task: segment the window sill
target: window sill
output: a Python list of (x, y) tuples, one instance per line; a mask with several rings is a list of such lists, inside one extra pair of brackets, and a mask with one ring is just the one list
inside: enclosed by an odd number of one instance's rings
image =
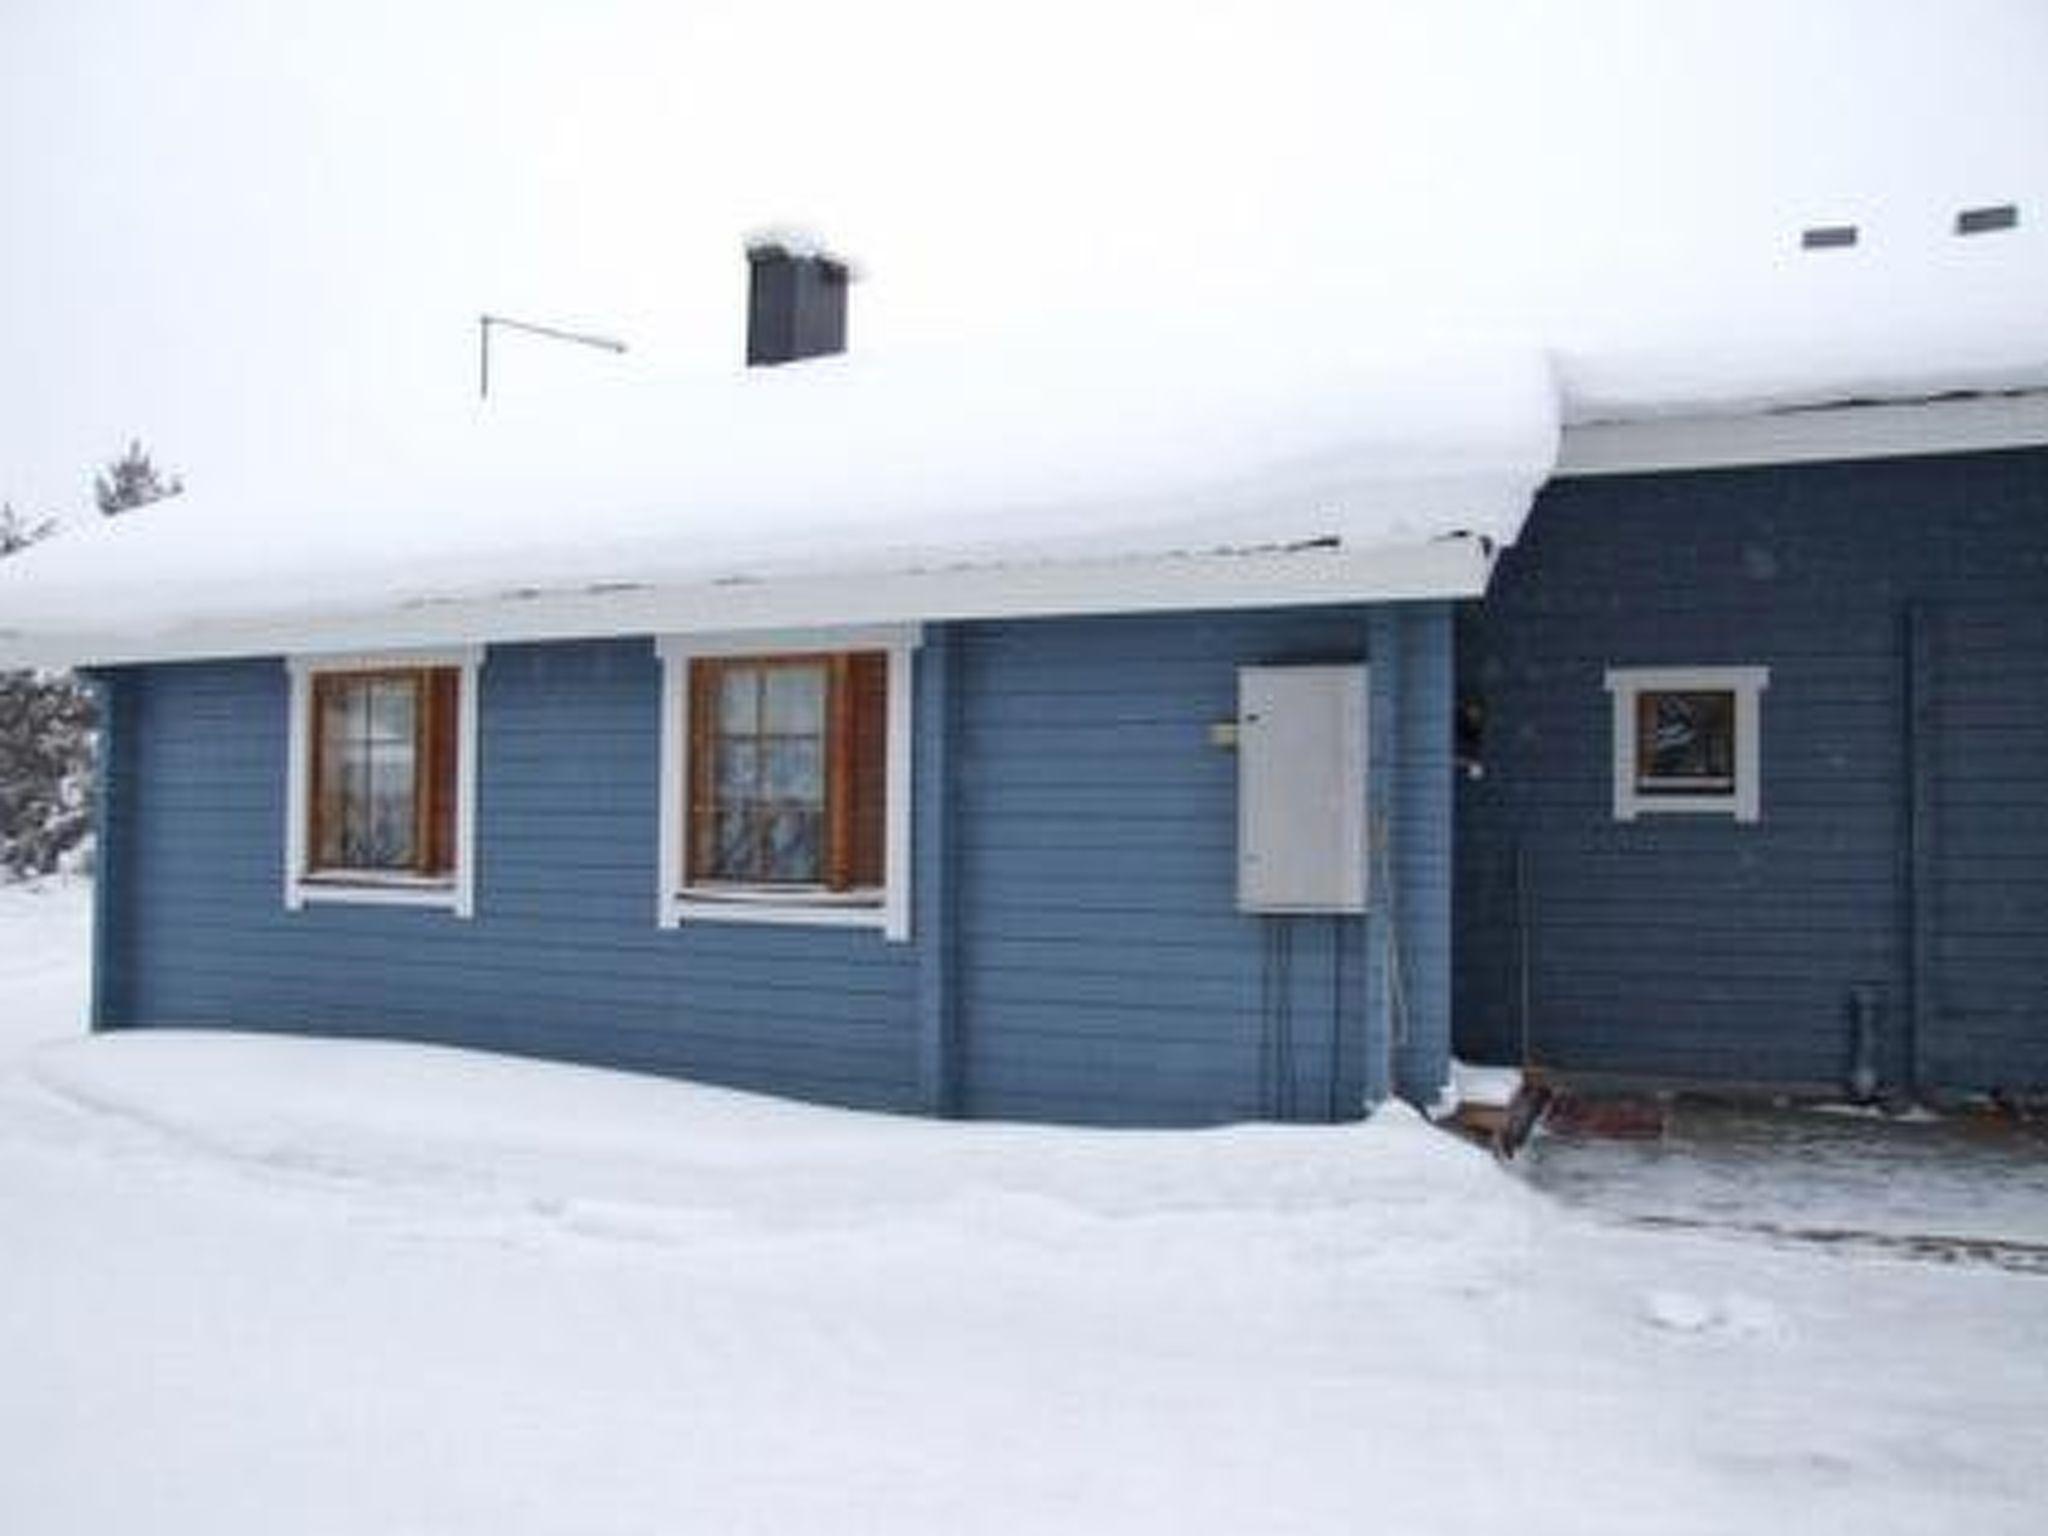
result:
[(855, 892), (810, 892), (744, 887), (720, 889), (689, 888), (664, 902), (663, 927), (698, 921), (883, 929), (889, 925), (888, 908), (881, 891), (868, 890)]
[(1732, 795), (1704, 795), (1638, 794), (1626, 798), (1616, 810), (1616, 820), (1627, 822), (1663, 814), (1696, 816), (1717, 815), (1736, 822), (1753, 822), (1759, 819), (1758, 815), (1744, 806)]
[(448, 910), (466, 918), (469, 914), (459, 883), (450, 879), (394, 875), (336, 875), (314, 874), (292, 881), (287, 894), (287, 905), (294, 910), (308, 904), (346, 904), (413, 907)]

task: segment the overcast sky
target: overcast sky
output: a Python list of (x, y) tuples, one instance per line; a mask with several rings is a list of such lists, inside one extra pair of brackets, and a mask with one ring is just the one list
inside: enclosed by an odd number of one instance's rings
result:
[[(628, 358), (508, 341), (500, 375), (505, 390), (573, 388), (585, 370), (667, 373), (734, 366), (741, 350), (742, 235), (772, 222), (814, 226), (859, 263), (854, 345), (985, 340), (991, 330), (1125, 325), (1134, 310), (1354, 324), (1421, 315), (1558, 337), (1723, 325), (1728, 296), (1810, 278), (1795, 243), (1808, 222), (1861, 223), (1859, 309), (1882, 310), (1887, 285), (1938, 279), (2001, 305), (2048, 299), (2048, 4), (2041, 0), (1435, 0), (1407, 5), (1289, 0), (971, 4), (587, 0), (563, 4), (273, 0), (0, 0), (0, 495), (26, 512), (71, 515), (88, 506), (90, 472), (134, 435), (191, 481), (288, 479), (307, 451), (373, 451), (377, 423), (474, 392), (476, 312), (486, 309), (620, 334)], [(2023, 205), (2020, 236), (1970, 252), (1946, 233), (1956, 207), (2005, 200)]]

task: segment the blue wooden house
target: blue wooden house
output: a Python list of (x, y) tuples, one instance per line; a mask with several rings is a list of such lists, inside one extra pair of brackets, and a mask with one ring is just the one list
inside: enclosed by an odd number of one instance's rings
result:
[[(939, 1114), (1153, 1124), (1354, 1117), (1388, 1094), (1435, 1099), (1452, 1053), (1622, 1075), (1832, 1085), (1863, 1070), (1882, 1086), (2037, 1086), (2048, 1080), (2048, 458), (2041, 396), (1566, 431), (1559, 471), (1554, 401), (1522, 411), (1490, 443), (1404, 465), (1402, 441), (1363, 435), (1341, 380), (1211, 417), (1069, 392), (1112, 440), (1166, 443), (1164, 478), (1074, 448), (1081, 499), (951, 519), (1052, 458), (1009, 410), (982, 409), (1019, 460), (990, 469), (941, 434), (842, 455), (789, 425), (810, 383), (766, 393), (762, 421), (698, 421), (737, 470), (711, 523), (600, 520), (577, 546), (443, 564), (439, 533), (328, 524), (289, 550), (171, 503), (36, 550), (0, 573), (0, 660), (87, 663), (105, 711), (94, 1027), (199, 1027), (398, 1037), (640, 1069), (851, 1105)], [(756, 251), (752, 362), (823, 380), (837, 424), (858, 381), (809, 358), (843, 336), (845, 272), (819, 252)], [(758, 481), (849, 507), (812, 525), (748, 511)], [(914, 528), (867, 519), (859, 500), (932, 497), (939, 513)], [(861, 492), (859, 457), (902, 477)], [(1486, 415), (1482, 386), (1440, 394)]]
[(1458, 785), (1455, 1012), (1459, 1050), (1482, 1059), (1534, 1063), (1575, 1077), (1914, 1096), (2048, 1089), (2048, 446), (2048, 399), (2021, 394), (1578, 429), (1482, 602), (1462, 606), (1456, 624), (1466, 771)]
[[(299, 529), (297, 549), (175, 501), (50, 542), (1, 572), (0, 639), (12, 657), (87, 665), (104, 707), (94, 1027), (221, 1028), (392, 1037), (562, 1058), (888, 1110), (1146, 1124), (1355, 1117), (1390, 1092), (1427, 1100), (1445, 1081), (1450, 1050), (1453, 607), (1482, 591), (1497, 542), (1518, 520), (1542, 463), (1395, 489), (1396, 513), (1376, 512), (1378, 460), (1300, 422), (1349, 414), (1254, 387), (1204, 429), (1146, 395), (1100, 411), (1080, 378), (1063, 392), (1089, 418), (1074, 457), (1103, 456), (1111, 506), (1069, 465), (1083, 498), (977, 517), (951, 508), (1011, 493), (1033, 464), (987, 471), (988, 453), (1032, 455), (1060, 401), (919, 392), (924, 418), (967, 409), (972, 451), (929, 422), (842, 424), (869, 382), (833, 352), (846, 280), (821, 252), (755, 251), (752, 369), (697, 398), (725, 440), (703, 448), (747, 483), (793, 479), (792, 500), (894, 473), (886, 494), (939, 503), (929, 523), (802, 527), (785, 559), (781, 514), (701, 525), (624, 521), (532, 557), (491, 553), (436, 567), (438, 528), (408, 557), (398, 522)], [(1125, 456), (1148, 432), (1162, 444), (1163, 491)]]

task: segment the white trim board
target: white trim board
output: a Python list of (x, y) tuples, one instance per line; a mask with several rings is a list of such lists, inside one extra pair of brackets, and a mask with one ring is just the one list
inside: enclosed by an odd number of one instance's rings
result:
[(589, 588), (426, 603), (348, 614), (200, 624), (145, 636), (87, 633), (39, 639), (0, 633), (0, 665), (85, 666), (399, 646), (420, 647), (642, 635), (722, 634), (935, 621), (1246, 608), (1477, 597), (1485, 591), (1494, 563), (1494, 548), (1484, 539), (1454, 535), (1412, 545), (1366, 549), (1314, 547), (901, 571), (852, 572), (694, 585)]
[[(286, 659), (289, 682), (284, 844), (283, 903), (288, 911), (299, 912), (309, 905), (342, 904), (439, 908), (465, 919), (474, 916), (476, 891), (476, 790), (480, 720), (478, 693), (482, 646), (456, 648), (292, 655)], [(310, 723), (312, 678), (316, 673), (370, 670), (398, 667), (450, 667), (459, 668), (455, 870), (447, 882), (398, 877), (347, 881), (308, 877), (306, 840), (311, 761)]]
[(2048, 389), (2007, 394), (1883, 404), (1856, 404), (1744, 414), (1679, 416), (1570, 426), (1564, 429), (1555, 476), (1567, 477), (1971, 452), (2048, 445)]
[[(1675, 667), (1614, 667), (1606, 671), (1604, 684), (1612, 699), (1613, 820), (1630, 823), (1646, 816), (1679, 815), (1722, 816), (1744, 824), (1761, 819), (1761, 696), (1769, 685), (1769, 669), (1762, 665)], [(1726, 691), (1735, 695), (1735, 745), (1734, 784), (1729, 794), (1644, 794), (1637, 786), (1637, 699), (1643, 692)]]

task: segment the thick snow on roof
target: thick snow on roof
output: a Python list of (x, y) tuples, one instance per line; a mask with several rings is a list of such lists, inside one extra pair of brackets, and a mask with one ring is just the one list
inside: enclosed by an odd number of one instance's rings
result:
[[(104, 453), (136, 434), (193, 487), (180, 501), (101, 527), (90, 514), (0, 572), (0, 656), (163, 652), (323, 615), (455, 609), (516, 591), (624, 581), (669, 584), (682, 618), (706, 583), (823, 581), (974, 561), (979, 572), (1336, 538), (1362, 552), (1462, 529), (1509, 537), (1555, 444), (1549, 427), (2048, 386), (2047, 10), (2036, 0), (1865, 3), (1295, 0), (964, 7), (925, 0), (673, 7), (591, 0), (565, 22), (552, 6), (493, 6), (488, 49), (463, 16), (420, 17), (400, 51), (353, 6), (105, 16), (91, 6), (10, 39), (7, 101), (36, 132), (0, 136), (0, 173), (38, 237), (7, 246), (0, 315), (12, 365), (0, 386), (0, 496), (30, 515), (64, 513)], [(651, 377), (678, 359), (737, 358), (746, 231), (809, 250), (811, 224), (859, 265), (850, 358), (761, 376)], [(507, 337), (503, 399), (484, 411), (436, 407), (466, 385), (474, 316), (482, 309), (625, 338), (626, 357)], [(2011, 202), (2016, 228), (1959, 237), (1960, 210)], [(1444, 324), (1528, 340), (1452, 347), (1419, 331)], [(1802, 228), (1851, 224), (1856, 246), (1802, 250)], [(531, 397), (537, 380), (589, 380), (577, 396)]]
[(2048, 225), (2037, 219), (2034, 228), (1974, 239), (1923, 231), (1902, 250), (1786, 252), (1743, 281), (1708, 284), (1674, 275), (1664, 311), (1653, 321), (1638, 313), (1621, 324), (1580, 321), (1559, 330), (1551, 345), (1567, 423), (1622, 421), (1677, 415), (1727, 416), (1848, 401), (1916, 400), (1967, 392), (2005, 392), (2048, 387)]
[[(2048, 299), (2013, 298), (2029, 248), (2017, 241), (1976, 277), (1926, 264), (1919, 290), (1797, 268), (1760, 292), (1674, 296), (1669, 331), (1574, 335), (1549, 348), (1521, 338), (1286, 323), (1286, 308), (1172, 328), (1131, 320), (1108, 342), (1099, 329), (877, 349), (768, 369), (726, 367), (662, 379), (641, 373), (392, 419), (334, 420), (292, 484), (215, 475), (197, 490), (137, 512), (84, 524), (0, 565), (0, 662), (110, 660), (489, 638), (1213, 603), (1215, 585), (1174, 586), (1197, 565), (1298, 552), (1289, 575), (1238, 600), (1330, 601), (1367, 596), (1472, 595), (1484, 577), (1484, 554), (1375, 578), (1397, 558), (1464, 534), (1475, 551), (1511, 542), (1555, 459), (1564, 424), (1747, 414), (1847, 401), (2048, 387)], [(1078, 565), (1098, 571), (1086, 593), (1035, 609), (1015, 592)], [(858, 595), (882, 578), (984, 575), (968, 597), (938, 581)], [(1179, 563), (1145, 604), (1127, 600), (1160, 560)], [(738, 589), (782, 593), (780, 604), (733, 605)]]
[(1395, 348), (1252, 345), (1182, 334), (1120, 351), (1010, 348), (999, 355), (859, 354), (671, 381), (584, 389), (567, 398), (477, 403), (400, 438), (359, 438), (336, 422), (333, 463), (308, 466), (304, 484), (210, 487), (60, 536), (0, 566), (0, 642), (99, 657), (151, 653), (214, 625), (262, 628), (404, 609), (628, 586), (673, 591), (685, 627), (691, 589), (923, 571), (1312, 548), (1362, 552), (1411, 548), (1457, 534), (1511, 541), (1556, 452), (1555, 392), (1536, 349), (1437, 340)]

